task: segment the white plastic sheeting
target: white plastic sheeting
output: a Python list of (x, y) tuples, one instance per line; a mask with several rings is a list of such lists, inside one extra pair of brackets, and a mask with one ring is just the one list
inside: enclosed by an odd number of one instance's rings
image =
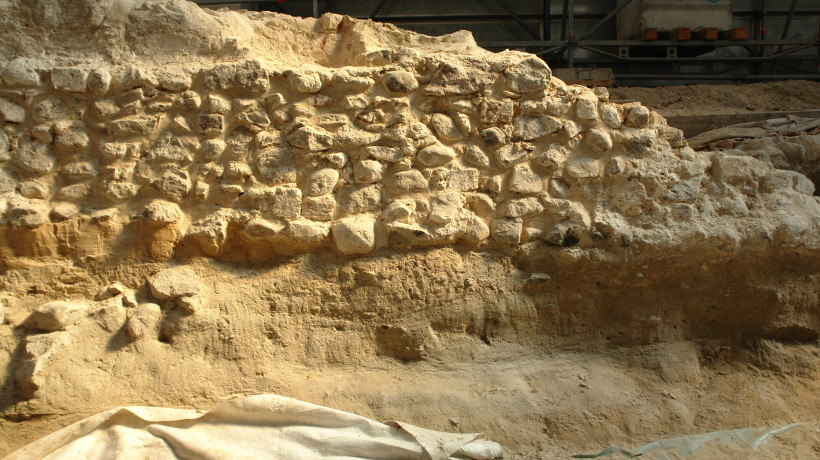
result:
[(660, 460), (669, 460), (692, 456), (696, 454), (705, 446), (712, 444), (737, 446), (753, 451), (762, 446), (766, 446), (772, 437), (784, 434), (801, 425), (800, 423), (776, 427), (738, 429), (713, 432), (667, 439), (653, 442), (642, 446), (632, 451), (628, 451), (616, 446), (611, 446), (598, 454), (574, 455), (573, 458), (601, 458), (616, 455), (620, 458), (628, 458), (639, 457)]
[(384, 424), (349, 413), (274, 395), (259, 395), (239, 398), (219, 404), (208, 412), (139, 406), (118, 408), (94, 415), (47, 436), (11, 454), (5, 460), (58, 459), (214, 459), (450, 459), (494, 459), (502, 457), (502, 448), (497, 443), (486, 440), (483, 434), (460, 434), (431, 431), (400, 422)]

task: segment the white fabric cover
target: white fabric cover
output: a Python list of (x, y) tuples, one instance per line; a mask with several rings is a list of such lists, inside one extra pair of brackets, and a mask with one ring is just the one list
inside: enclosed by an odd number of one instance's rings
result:
[(11, 454), (6, 460), (57, 459), (209, 459), (423, 459), (443, 460), (451, 458), (472, 459), (493, 459), (502, 457), (502, 449), (497, 443), (486, 440), (483, 434), (459, 434), (431, 431), (400, 422), (382, 424), (360, 416), (275, 395), (258, 395), (238, 398), (219, 404), (208, 412), (139, 406), (118, 408), (94, 415), (49, 435)]

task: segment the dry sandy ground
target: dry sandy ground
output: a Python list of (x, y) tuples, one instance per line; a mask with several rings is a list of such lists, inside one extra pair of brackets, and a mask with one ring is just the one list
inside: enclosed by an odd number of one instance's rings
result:
[[(754, 339), (732, 345), (724, 340), (678, 340), (662, 334), (619, 345), (600, 334), (573, 334), (584, 312), (566, 313), (560, 325), (542, 323), (548, 313), (514, 287), (523, 274), (500, 258), (480, 272), (477, 260), (443, 248), (404, 258), (374, 259), (347, 265), (330, 256), (307, 256), (290, 259), (274, 267), (241, 267), (205, 260), (188, 261), (204, 279), (210, 303), (191, 317), (181, 318), (171, 338), (128, 341), (121, 331), (113, 335), (102, 312), (75, 327), (72, 344), (47, 365), (48, 378), (41, 399), (27, 402), (14, 399), (13, 382), (3, 382), (0, 457), (48, 433), (97, 412), (125, 404), (207, 409), (235, 394), (275, 393), (351, 412), (381, 421), (398, 420), (441, 431), (482, 432), (503, 445), (509, 459), (551, 459), (598, 452), (613, 444), (629, 449), (660, 439), (721, 430), (817, 421), (820, 405), (820, 349), (816, 342), (799, 344)], [(48, 279), (52, 266), (10, 270), (3, 290), (20, 293), (15, 307), (7, 310), (7, 324), (0, 328), (0, 366), (8, 367), (20, 329), (10, 327), (23, 321), (28, 307), (58, 294), (82, 298), (115, 280), (135, 287), (162, 264), (138, 264), (90, 268), (77, 279), (66, 280), (66, 269), (58, 277), (71, 284), (35, 286), (37, 279)], [(810, 424), (773, 441), (769, 449), (751, 453), (734, 447), (712, 446), (697, 458), (811, 458), (820, 454), (820, 433)], [(374, 346), (369, 337), (374, 326), (399, 323), (409, 332), (435, 330), (415, 343), (410, 336), (397, 341), (423, 344), (422, 360), (398, 360), (388, 340)], [(436, 299), (432, 304), (392, 299), (391, 294), (402, 291), (393, 284), (405, 282), (401, 272), (412, 272), (427, 288), (421, 292)], [(337, 309), (347, 297), (361, 302), (357, 308)], [(478, 283), (463, 291), (465, 275)], [(540, 330), (559, 326), (567, 336)], [(430, 318), (414, 330), (418, 318)], [(578, 287), (579, 297), (591, 291)]]
[(729, 114), (774, 111), (798, 111), (820, 109), (820, 82), (795, 80), (789, 81), (740, 85), (698, 85), (643, 88), (645, 87), (617, 87), (609, 89), (611, 101), (639, 101), (664, 116), (708, 114)]

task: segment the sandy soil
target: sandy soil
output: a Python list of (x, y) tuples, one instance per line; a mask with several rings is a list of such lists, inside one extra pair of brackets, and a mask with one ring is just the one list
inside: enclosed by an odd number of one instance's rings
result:
[(639, 101), (665, 116), (708, 114), (729, 114), (774, 111), (798, 111), (820, 109), (820, 82), (795, 80), (789, 81), (740, 85), (698, 85), (643, 88), (645, 87), (617, 87), (609, 89), (611, 101)]

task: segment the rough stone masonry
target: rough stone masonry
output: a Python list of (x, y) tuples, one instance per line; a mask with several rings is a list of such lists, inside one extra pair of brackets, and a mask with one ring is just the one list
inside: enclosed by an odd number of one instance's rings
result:
[[(45, 1), (5, 2), (0, 111), (0, 185), (6, 251), (16, 256), (65, 256), (79, 258), (136, 251), (167, 260), (180, 247), (217, 257), (241, 248), (259, 255), (331, 250), (346, 256), (363, 256), (381, 248), (487, 243), (510, 247), (536, 243), (556, 246), (605, 247), (644, 243), (664, 245), (691, 238), (717, 238), (735, 244), (750, 238), (795, 245), (816, 228), (819, 212), (812, 185), (804, 176), (749, 158), (712, 153), (698, 154), (688, 147), (680, 131), (642, 105), (609, 103), (606, 91), (564, 85), (539, 58), (520, 52), (487, 53), (466, 34), (429, 38), (389, 26), (330, 14), (315, 21), (265, 13), (206, 12), (186, 2), (81, 2), (87, 14), (74, 19), (69, 7)], [(19, 28), (22, 20), (42, 25), (35, 32)], [(178, 31), (170, 26), (175, 20), (186, 25)]]

